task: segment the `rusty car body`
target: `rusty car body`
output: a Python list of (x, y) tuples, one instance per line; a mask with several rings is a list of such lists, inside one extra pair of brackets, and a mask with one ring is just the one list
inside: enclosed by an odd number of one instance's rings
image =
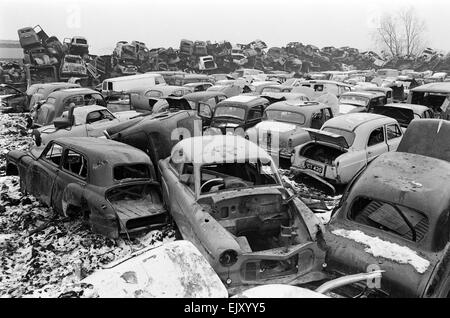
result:
[(406, 102), (413, 104), (417, 104), (427, 106), (433, 109), (436, 114), (440, 115), (440, 118), (446, 119), (450, 118), (450, 108), (448, 107), (450, 98), (450, 82), (439, 82), (437, 83), (430, 83), (419, 86), (411, 89), (408, 97)]
[(70, 89), (64, 89), (52, 92), (43, 104), (38, 104), (36, 108), (32, 110), (31, 114), (33, 121), (33, 126), (38, 127), (53, 123), (54, 119), (61, 116), (64, 111), (68, 111), (71, 105), (78, 107), (94, 104), (107, 107), (106, 101), (100, 93), (94, 90), (87, 88), (72, 88)]
[(320, 220), (297, 198), (292, 199), (289, 192), (283, 186), (275, 164), (269, 155), (255, 144), (239, 136), (229, 135), (215, 135), (183, 139), (173, 147), (171, 156), (159, 162), (163, 197), (183, 239), (190, 241), (197, 247), (215, 270), (227, 287), (246, 285), (273, 283), (295, 284), (324, 278), (321, 270), (324, 254), (317, 242), (321, 226)]
[(319, 102), (307, 101), (290, 100), (274, 103), (267, 107), (264, 111), (262, 121), (246, 131), (246, 138), (256, 143), (274, 157), (286, 160), (290, 162), (291, 155), (295, 147), (311, 140), (308, 132), (302, 128), (312, 128), (319, 129), (329, 119), (334, 116), (330, 107)]
[(346, 275), (356, 273), (371, 267), (385, 271), (374, 297), (450, 297), (450, 213), (450, 164), (446, 161), (416, 154), (400, 152), (389, 152), (378, 157), (352, 181), (344, 194), (327, 227), (325, 238), (329, 248), (327, 256), (328, 263), (327, 270), (340, 275)]
[(383, 153), (396, 150), (403, 135), (400, 125), (395, 119), (380, 115), (368, 113), (354, 113), (335, 117), (327, 121), (320, 130), (305, 128), (310, 133), (312, 141), (296, 147), (292, 156), (292, 163), (291, 170), (295, 173), (304, 173), (321, 181), (326, 184), (330, 181), (336, 184), (346, 184), (362, 169), (375, 158)]
[(32, 194), (42, 202), (56, 211), (66, 216), (81, 215), (91, 227), (94, 232), (113, 238), (117, 238), (123, 234), (128, 235), (157, 227), (165, 224), (167, 213), (163, 206), (159, 185), (155, 180), (155, 172), (151, 162), (145, 153), (133, 147), (114, 141), (88, 137), (63, 137), (52, 141), (43, 149), (35, 148), (28, 152), (24, 152), (16, 150), (10, 151), (7, 156), (7, 174), (20, 176), (20, 187), (22, 191)]

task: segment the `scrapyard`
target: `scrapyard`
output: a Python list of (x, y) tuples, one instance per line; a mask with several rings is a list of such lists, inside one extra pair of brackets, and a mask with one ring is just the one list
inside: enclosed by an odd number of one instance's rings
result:
[(59, 30), (44, 24), (21, 25), (13, 35), (21, 57), (0, 61), (0, 296), (18, 298), (445, 298), (450, 298), (450, 154), (450, 57), (431, 48), (410, 49), (406, 40), (396, 52), (384, 42), (384, 50), (361, 50), (351, 47), (317, 46), (296, 41), (295, 32), (285, 45), (273, 46), (259, 39), (243, 43), (189, 39), (182, 35), (172, 47), (151, 46), (139, 40), (118, 38), (111, 30), (109, 53), (93, 54), (99, 50), (92, 32), (82, 36), (79, 28)]

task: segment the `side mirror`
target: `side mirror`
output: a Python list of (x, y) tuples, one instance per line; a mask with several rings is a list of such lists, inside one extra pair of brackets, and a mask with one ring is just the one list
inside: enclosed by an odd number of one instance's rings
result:
[(183, 174), (181, 175), (180, 176), (180, 181), (181, 183), (186, 185), (190, 185), (190, 181), (191, 175), (189, 174)]

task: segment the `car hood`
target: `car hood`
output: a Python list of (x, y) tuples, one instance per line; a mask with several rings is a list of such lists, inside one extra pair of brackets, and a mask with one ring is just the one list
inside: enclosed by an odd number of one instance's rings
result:
[(304, 130), (308, 131), (310, 136), (313, 141), (319, 141), (335, 145), (341, 148), (349, 148), (349, 146), (346, 140), (343, 136), (336, 134), (320, 130), (309, 128), (304, 128)]

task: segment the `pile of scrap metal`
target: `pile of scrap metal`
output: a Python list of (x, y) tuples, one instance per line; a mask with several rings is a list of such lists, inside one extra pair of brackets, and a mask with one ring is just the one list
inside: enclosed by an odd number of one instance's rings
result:
[(85, 60), (89, 60), (88, 49), (88, 45), (85, 38), (79, 36), (64, 39), (64, 44), (60, 42), (56, 36), (50, 36), (38, 25), (32, 28), (30, 27), (25, 27), (18, 30), (20, 44), (24, 51), (24, 62), (29, 84), (42, 82), (57, 81), (66, 81), (70, 78), (74, 77), (84, 79), (88, 79), (88, 73)]

